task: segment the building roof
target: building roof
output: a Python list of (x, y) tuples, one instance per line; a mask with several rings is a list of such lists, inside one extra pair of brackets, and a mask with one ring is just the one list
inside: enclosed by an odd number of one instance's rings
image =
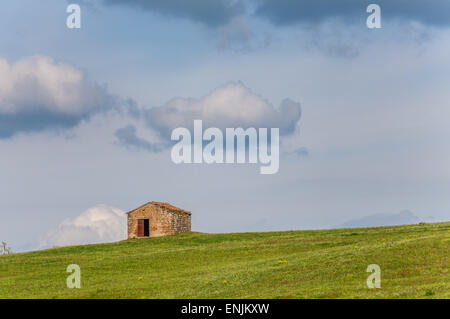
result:
[(191, 212), (188, 211), (177, 207), (170, 204), (166, 202), (160, 202), (152, 201), (138, 207), (126, 213), (127, 214), (128, 214), (137, 210), (145, 206), (150, 205), (168, 209), (169, 210), (181, 213), (183, 213), (191, 215)]

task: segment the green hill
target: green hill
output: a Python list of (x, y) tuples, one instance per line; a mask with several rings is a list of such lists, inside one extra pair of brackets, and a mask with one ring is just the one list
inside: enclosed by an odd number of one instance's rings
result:
[[(309, 231), (288, 231), (280, 232), (213, 234), (189, 233), (160, 238), (140, 239), (107, 244), (76, 246), (19, 254), (0, 256), (0, 298), (7, 298), (450, 298), (450, 222), (387, 227)], [(66, 269), (69, 264), (78, 264), (81, 268), (82, 289), (67, 289), (66, 284)], [(365, 270), (369, 264), (378, 264), (381, 268), (381, 289), (368, 289), (366, 283), (369, 274)]]

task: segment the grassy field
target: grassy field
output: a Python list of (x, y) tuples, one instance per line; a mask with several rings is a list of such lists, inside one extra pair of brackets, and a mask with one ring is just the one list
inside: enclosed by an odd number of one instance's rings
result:
[[(450, 298), (450, 222), (442, 223), (409, 225), (405, 226), (332, 230), (215, 234), (189, 233), (160, 238), (139, 239), (108, 244), (77, 246), (4, 256), (0, 256), (0, 298), (335, 298)], [(81, 268), (82, 289), (68, 289), (66, 285), (66, 269), (69, 264), (78, 264)], [(366, 269), (369, 264), (378, 264), (381, 268), (381, 289), (368, 289), (366, 283), (367, 276)]]

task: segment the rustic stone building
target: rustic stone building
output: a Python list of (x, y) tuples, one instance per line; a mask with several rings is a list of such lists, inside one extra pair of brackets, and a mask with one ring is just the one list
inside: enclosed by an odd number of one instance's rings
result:
[(128, 221), (128, 239), (144, 237), (153, 237), (176, 234), (182, 232), (187, 232), (191, 231), (191, 212), (176, 207), (168, 203), (158, 202), (149, 202), (127, 213)]

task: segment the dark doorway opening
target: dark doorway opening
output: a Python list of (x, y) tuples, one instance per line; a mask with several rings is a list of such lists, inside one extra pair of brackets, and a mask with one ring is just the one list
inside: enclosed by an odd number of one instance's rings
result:
[(149, 237), (149, 219), (139, 219), (138, 222), (138, 237)]

